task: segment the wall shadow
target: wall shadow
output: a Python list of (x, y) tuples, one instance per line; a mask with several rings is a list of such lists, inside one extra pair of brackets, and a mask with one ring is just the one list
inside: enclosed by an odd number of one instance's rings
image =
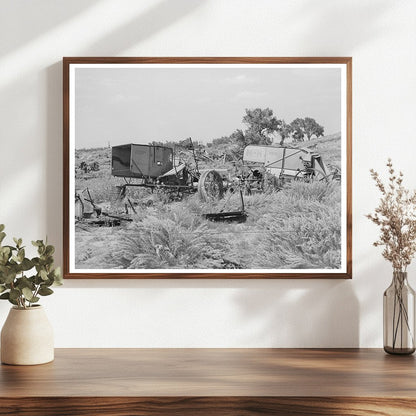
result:
[(253, 329), (241, 343), (246, 344), (254, 343), (276, 347), (321, 348), (328, 347), (357, 347), (360, 343), (359, 321), (360, 317), (360, 308), (358, 300), (354, 292), (351, 281), (329, 280), (295, 280), (270, 283), (266, 286), (236, 294), (234, 300), (241, 317), (241, 321)]
[[(132, 18), (130, 22), (112, 31), (94, 43), (88, 46), (82, 51), (83, 55), (100, 56), (118, 56), (127, 49), (138, 44), (148, 38), (167, 28), (182, 19), (187, 15), (204, 6), (204, 2), (192, 0), (164, 0), (157, 3), (139, 15)], [(179, 38), (178, 41), (183, 41)]]
[[(237, 346), (249, 347), (304, 348), (321, 348), (336, 347), (351, 348), (360, 346), (360, 303), (354, 291), (353, 282), (349, 280), (310, 279), (258, 280), (181, 280), (66, 280), (65, 287), (69, 289), (82, 288), (92, 292), (99, 299), (101, 289), (105, 297), (105, 288), (117, 290), (139, 289), (140, 296), (146, 304), (145, 294), (157, 289), (159, 303), (164, 299), (172, 299), (166, 306), (173, 314), (177, 313), (174, 299), (183, 299), (187, 289), (191, 289), (188, 295), (196, 298), (181, 306), (192, 313), (199, 297), (206, 310), (201, 315), (198, 331), (210, 331), (214, 325), (220, 332), (230, 325), (230, 333), (213, 345), (218, 347)], [(381, 327), (381, 317), (368, 310), (372, 334), (376, 338)], [(219, 306), (233, 313), (224, 316), (214, 308)], [(189, 318), (188, 327), (192, 326), (193, 319)], [(141, 310), (148, 308), (141, 304)], [(222, 302), (227, 302), (227, 306), (222, 306)], [(205, 321), (209, 315), (211, 322)]]
[(63, 217), (62, 213), (63, 209), (63, 170), (62, 166), (63, 142), (63, 118), (62, 114), (63, 110), (62, 101), (62, 61), (52, 65), (45, 69), (47, 80), (47, 97), (46, 126), (47, 126), (46, 135), (47, 162), (46, 169), (47, 184), (46, 188), (47, 210), (45, 221), (47, 229), (47, 234), (51, 242), (55, 242), (57, 264), (62, 264), (62, 231)]
[(378, 36), (383, 36), (385, 31), (390, 29), (382, 26), (378, 18), (387, 12), (394, 4), (388, 0), (379, 0), (376, 5), (370, 2), (329, 2), (325, 0), (319, 0), (312, 2), (302, 2), (298, 7), (297, 12), (292, 13), (296, 16), (297, 37), (307, 39), (309, 44), (311, 37), (317, 48), (315, 56), (339, 56), (353, 50)]
[[(100, 0), (87, 0), (55, 1), (35, 0), (20, 2), (22, 1), (11, 1), (3, 2), (1, 6), (0, 25), (3, 34), (13, 34), (13, 36), (3, 36), (0, 40), (0, 56), (4, 55), (26, 45), (41, 36), (80, 14), (97, 4)], [(25, 30), (16, 30), (16, 26), (23, 29)]]

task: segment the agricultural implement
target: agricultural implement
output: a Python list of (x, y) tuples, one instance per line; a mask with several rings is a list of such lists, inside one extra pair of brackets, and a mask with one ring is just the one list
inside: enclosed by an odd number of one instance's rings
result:
[[(135, 211), (133, 203), (126, 196), (128, 187), (148, 188), (151, 192), (160, 191), (168, 194), (171, 200), (182, 199), (183, 195), (198, 193), (201, 201), (219, 200), (223, 198), (229, 184), (229, 177), (227, 169), (200, 169), (195, 152), (195, 148), (191, 138), (181, 142), (181, 147), (190, 151), (192, 155), (181, 159), (175, 157), (174, 151), (171, 147), (156, 145), (126, 144), (112, 147), (112, 175), (116, 177), (122, 177), (125, 183), (118, 186), (120, 199), (127, 199), (126, 205), (131, 207)], [(243, 199), (241, 210), (234, 211), (204, 214), (207, 219), (214, 221), (244, 221), (246, 217)]]
[[(244, 150), (243, 163), (237, 170), (234, 180), (230, 180), (230, 172), (226, 169), (200, 169), (192, 138), (180, 142), (180, 148), (190, 151), (187, 156), (182, 153), (178, 156), (171, 147), (159, 145), (125, 144), (112, 147), (111, 166), (111, 174), (115, 177), (123, 178), (124, 182), (117, 186), (116, 200), (124, 206), (124, 213), (110, 214), (95, 204), (88, 189), (76, 194), (76, 218), (85, 220), (96, 225), (119, 225), (124, 221), (131, 221), (130, 211), (137, 213), (137, 202), (133, 202), (127, 193), (128, 187), (146, 189), (155, 192), (164, 192), (170, 201), (179, 200), (185, 195), (198, 193), (200, 201), (215, 201), (227, 196), (223, 209), (218, 212), (203, 214), (206, 219), (213, 221), (229, 221), (244, 222), (247, 217), (244, 206), (243, 194), (274, 191), (280, 190), (286, 182), (295, 181), (311, 182), (318, 181), (328, 181), (332, 179), (340, 179), (339, 171), (328, 168), (320, 155), (310, 149), (290, 147), (248, 145)], [(224, 211), (232, 193), (240, 192), (241, 209), (232, 211)], [(139, 193), (140, 204), (146, 204), (146, 193)]]
[(200, 170), (198, 164), (193, 143), (190, 137), (187, 141), (187, 148), (192, 151), (192, 162), (188, 157), (187, 161), (175, 159), (173, 148), (165, 146), (157, 145), (127, 144), (112, 147), (112, 176), (124, 178), (125, 183), (119, 186), (121, 196), (125, 195), (127, 187), (139, 187), (153, 190), (161, 190), (171, 195), (172, 199), (179, 199), (185, 194), (199, 193), (201, 200), (218, 199), (223, 198), (225, 186), (224, 179), (220, 171), (210, 169)]
[(243, 165), (247, 171), (242, 175), (245, 186), (248, 193), (255, 191), (262, 192), (269, 190), (281, 189), (285, 183), (295, 180), (296, 181), (311, 182), (319, 181), (340, 180), (340, 175), (339, 170), (327, 167), (323, 161), (321, 155), (307, 148), (275, 146), (250, 145), (244, 148)]
[(109, 213), (102, 209), (102, 207), (96, 204), (91, 195), (90, 190), (87, 188), (81, 191), (75, 193), (75, 219), (77, 224), (81, 220), (84, 224), (88, 224), (96, 226), (119, 226), (123, 222), (130, 222), (133, 220), (125, 215), (114, 215)]

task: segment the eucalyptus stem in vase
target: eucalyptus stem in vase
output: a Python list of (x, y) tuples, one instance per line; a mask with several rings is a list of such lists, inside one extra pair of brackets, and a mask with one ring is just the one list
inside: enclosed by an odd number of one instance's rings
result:
[(42, 306), (38, 304), (41, 296), (49, 296), (55, 292), (50, 287), (63, 284), (60, 268), (54, 266), (54, 247), (43, 240), (32, 241), (32, 245), (37, 248), (37, 255), (31, 259), (26, 256), (26, 249), (21, 238), (14, 238), (14, 245), (2, 244), (6, 237), (5, 226), (0, 223), (0, 300), (6, 300), (13, 305), (0, 332), (0, 354), (2, 363), (16, 365), (31, 365), (47, 363), (54, 359), (54, 344), (53, 329)]
[(383, 297), (383, 334), (385, 351), (392, 354), (412, 354), (415, 350), (415, 293), (407, 281), (407, 268), (410, 264), (416, 252), (416, 191), (411, 191), (403, 186), (403, 173), (395, 171), (391, 159), (388, 159), (387, 166), (389, 175), (388, 182), (384, 184), (375, 170), (370, 170), (372, 177), (381, 193), (381, 198), (378, 206), (372, 214), (366, 216), (381, 229), (379, 238), (373, 245), (383, 247), (382, 256), (393, 265), (393, 277), (391, 285), (385, 291)]

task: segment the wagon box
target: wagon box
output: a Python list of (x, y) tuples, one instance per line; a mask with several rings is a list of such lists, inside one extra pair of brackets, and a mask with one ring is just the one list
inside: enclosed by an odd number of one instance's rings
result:
[(129, 178), (150, 178), (155, 179), (167, 172), (173, 168), (173, 149), (169, 147), (153, 145), (131, 144), (125, 144), (112, 147), (112, 175), (115, 176)]

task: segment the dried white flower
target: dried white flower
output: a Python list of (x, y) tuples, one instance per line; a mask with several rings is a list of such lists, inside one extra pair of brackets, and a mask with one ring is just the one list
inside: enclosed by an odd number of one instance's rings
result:
[(407, 266), (410, 264), (416, 252), (416, 191), (411, 191), (407, 189), (402, 185), (403, 179), (403, 172), (396, 173), (393, 167), (391, 159), (389, 157), (387, 165), (389, 173), (389, 179), (386, 185), (382, 183), (377, 172), (371, 169), (371, 175), (382, 195), (379, 205), (372, 214), (365, 216), (380, 227), (380, 236), (378, 241), (374, 242), (374, 246), (385, 246), (382, 254), (384, 258), (391, 262), (395, 271), (406, 271)]

